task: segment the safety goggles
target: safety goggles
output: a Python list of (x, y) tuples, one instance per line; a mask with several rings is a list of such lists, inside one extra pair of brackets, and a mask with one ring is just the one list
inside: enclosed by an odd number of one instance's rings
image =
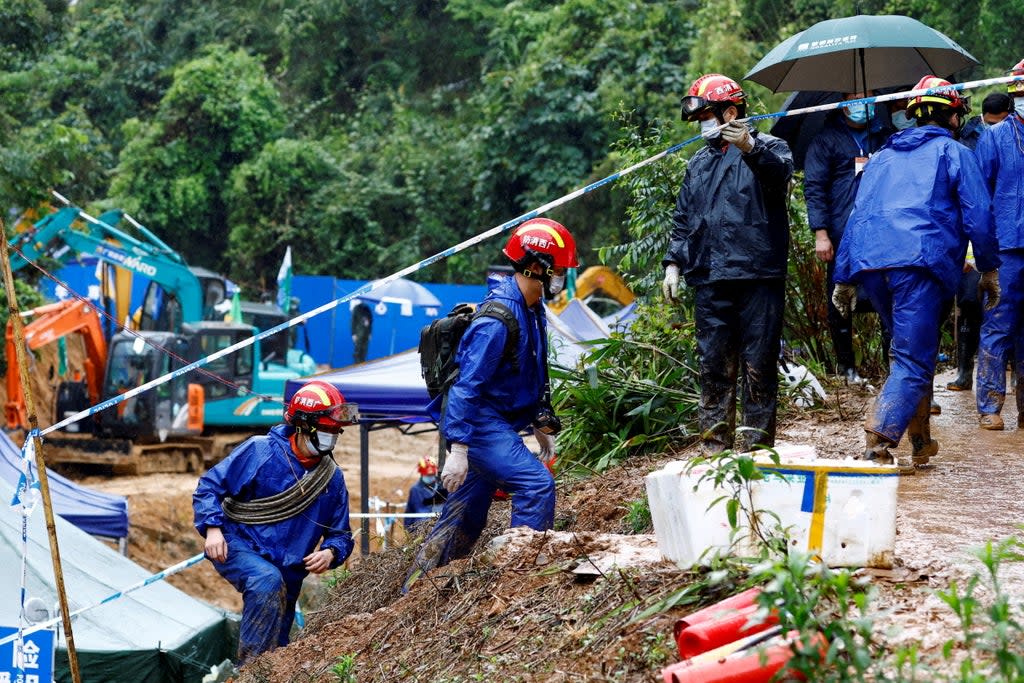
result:
[(313, 423), (320, 431), (333, 431), (324, 425), (322, 421), (326, 418), (333, 428), (335, 423), (339, 432), (342, 426), (348, 424), (353, 424), (359, 421), (358, 404), (345, 402), (346, 403), (333, 407), (329, 409), (310, 414), (313, 419)]
[(689, 95), (683, 97), (681, 101), (681, 118), (684, 120), (693, 120), (701, 111), (711, 107), (713, 103), (702, 97)]

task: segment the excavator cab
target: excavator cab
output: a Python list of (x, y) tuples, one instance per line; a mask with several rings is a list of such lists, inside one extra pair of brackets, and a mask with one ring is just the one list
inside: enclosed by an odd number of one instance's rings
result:
[[(97, 429), (103, 436), (148, 441), (165, 439), (169, 436), (186, 434), (188, 377), (181, 376), (122, 402), (97, 414)], [(125, 393), (186, 364), (189, 345), (185, 336), (167, 332), (150, 332), (142, 334), (119, 333), (111, 340), (106, 373), (101, 399), (106, 400)], [(152, 346), (156, 345), (170, 352), (165, 353)]]
[[(138, 329), (142, 331), (168, 331), (180, 332), (184, 321), (182, 306), (177, 296), (169, 292), (157, 282), (151, 281), (148, 285), (145, 293), (138, 323)], [(225, 279), (214, 272), (198, 267), (188, 268), (198, 281), (201, 291), (203, 320), (216, 320), (223, 316), (216, 307), (225, 300), (227, 288)]]

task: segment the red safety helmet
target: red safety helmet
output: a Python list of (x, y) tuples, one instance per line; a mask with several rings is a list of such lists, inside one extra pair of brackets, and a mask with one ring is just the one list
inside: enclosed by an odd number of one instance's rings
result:
[[(1015, 81), (1007, 84), (1007, 92), (1012, 96), (1024, 96), (1024, 81)], [(1024, 61), (1023, 59), (1006, 72), (1009, 75), (1024, 75)]]
[(742, 105), (745, 101), (745, 94), (737, 82), (730, 78), (721, 74), (713, 73), (699, 77), (691, 86), (686, 97), (682, 97), (681, 110), (681, 116), (683, 120), (690, 121), (696, 120), (702, 112), (710, 108), (723, 107), (730, 105)]
[(545, 218), (535, 218), (525, 222), (515, 230), (502, 251), (516, 266), (528, 266), (532, 258), (547, 268), (578, 268), (575, 240), (569, 231), (561, 224), (553, 220)]
[[(907, 107), (907, 115), (914, 118), (920, 118), (920, 110), (930, 105), (937, 105), (950, 108), (964, 116), (970, 112), (970, 105), (968, 99), (963, 97), (956, 90), (950, 90), (927, 95), (920, 95), (911, 99)], [(914, 90), (938, 88), (952, 85), (950, 82), (932, 75), (924, 76), (914, 87)]]
[(347, 403), (339, 390), (328, 382), (313, 380), (303, 385), (292, 397), (285, 411), (284, 418), (286, 423), (300, 430), (309, 429), (331, 433), (340, 433), (343, 426), (352, 424), (358, 420), (357, 404)]
[(431, 456), (425, 456), (419, 459), (417, 467), (418, 471), (421, 476), (429, 476), (436, 475), (438, 471), (438, 467), (435, 459)]

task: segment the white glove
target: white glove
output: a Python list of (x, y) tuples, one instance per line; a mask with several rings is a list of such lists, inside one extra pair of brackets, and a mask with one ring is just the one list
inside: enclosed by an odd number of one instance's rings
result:
[(729, 122), (722, 131), (722, 138), (727, 142), (734, 145), (743, 153), (748, 153), (754, 148), (754, 142), (747, 125), (735, 120)]
[(856, 307), (857, 297), (857, 288), (855, 285), (846, 283), (836, 283), (832, 298), (832, 303), (843, 318), (848, 318)]
[(533, 434), (540, 447), (540, 451), (537, 458), (545, 465), (549, 464), (553, 459), (555, 455), (555, 447), (556, 443), (555, 436), (544, 433), (537, 429), (533, 429)]
[(449, 493), (455, 492), (464, 482), (468, 473), (468, 445), (459, 443), (453, 443), (445, 462), (441, 477), (443, 485)]
[(663, 296), (670, 302), (674, 302), (678, 301), (678, 294), (680, 275), (678, 264), (669, 264), (665, 269), (665, 276), (662, 285)]

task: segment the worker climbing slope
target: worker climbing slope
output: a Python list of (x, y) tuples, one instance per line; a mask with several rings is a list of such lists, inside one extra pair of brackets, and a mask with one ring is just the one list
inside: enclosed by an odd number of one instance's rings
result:
[[(499, 488), (512, 495), (511, 527), (524, 526), (537, 530), (551, 529), (554, 520), (556, 484), (543, 462), (554, 456), (554, 436), (558, 425), (549, 402), (546, 325), (542, 297), (553, 298), (564, 286), (567, 269), (578, 265), (574, 238), (563, 225), (545, 218), (528, 220), (516, 229), (502, 251), (516, 269), (512, 276), (499, 279), (484, 301), (500, 303), (514, 314), (520, 335), (510, 358), (505, 349), (510, 327), (501, 319), (488, 316), (476, 317), (465, 331), (456, 356), (460, 373), (448, 393), (437, 396), (431, 407), (440, 411), (441, 430), (450, 447), (442, 472), (442, 481), (449, 494), (439, 519), (418, 552), (404, 588), (406, 592), (423, 573), (469, 553), (482, 532), (494, 494)], [(540, 460), (524, 445), (520, 432), (530, 426), (541, 447)]]
[(241, 665), (263, 652), (287, 644), (302, 581), (308, 573), (320, 573), (340, 565), (352, 552), (353, 541), (349, 525), (348, 496), (343, 474), (330, 455), (344, 426), (356, 421), (356, 405), (347, 403), (336, 387), (321, 381), (310, 381), (294, 394), (285, 411), (285, 424), (273, 427), (267, 435), (252, 437), (200, 478), (193, 500), (195, 529), (205, 537), (205, 553), (219, 573), (244, 595), (238, 657)]

